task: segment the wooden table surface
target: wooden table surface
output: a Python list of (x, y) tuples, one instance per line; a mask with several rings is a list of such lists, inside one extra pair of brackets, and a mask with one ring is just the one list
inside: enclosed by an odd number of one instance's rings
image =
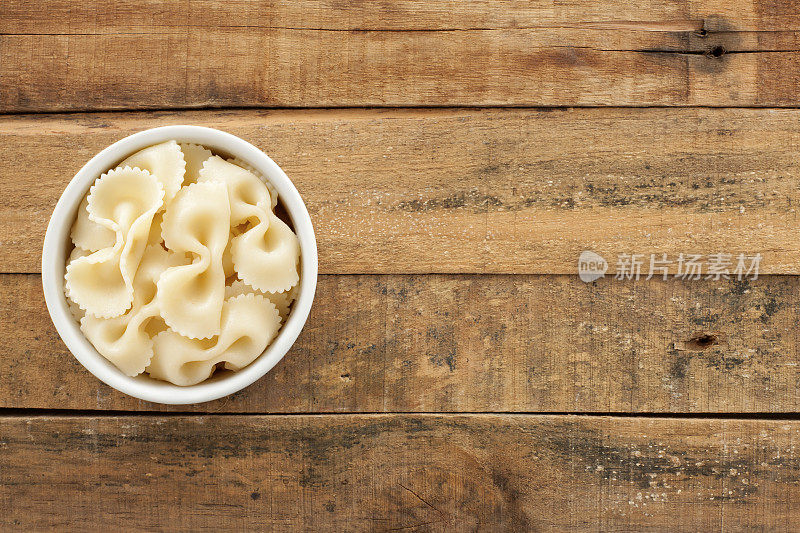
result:
[[(146, 0), (140, 2), (3, 0), (0, 8), (0, 530), (55, 530), (495, 531), (499, 530), (684, 531), (799, 530), (800, 519), (800, 238), (797, 209), (800, 204), (800, 3), (794, 0), (491, 1), (419, 0), (386, 1)], [(306, 201), (317, 232), (321, 275), (311, 316), (296, 345), (272, 372), (239, 394), (201, 405), (167, 406), (141, 402), (107, 387), (82, 368), (61, 342), (44, 307), (40, 276), (41, 241), (53, 206), (70, 178), (96, 151), (133, 132), (160, 125), (185, 123), (218, 127), (262, 147), (289, 174)], [(758, 280), (613, 279), (617, 255), (762, 254)], [(607, 277), (586, 284), (577, 277), (578, 255), (592, 249), (612, 263)]]

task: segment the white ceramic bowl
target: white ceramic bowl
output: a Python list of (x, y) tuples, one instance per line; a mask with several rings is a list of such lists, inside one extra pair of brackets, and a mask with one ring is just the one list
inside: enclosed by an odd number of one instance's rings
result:
[[(142, 400), (167, 404), (187, 404), (209, 401), (237, 392), (263, 376), (279, 362), (296, 340), (308, 317), (315, 293), (318, 270), (318, 258), (314, 232), (309, 214), (296, 188), (277, 164), (263, 152), (251, 144), (231, 134), (214, 129), (196, 126), (178, 125), (150, 129), (125, 137), (94, 156), (71, 180), (56, 205), (45, 235), (42, 258), (42, 279), (45, 299), (52, 321), (67, 347), (86, 369), (111, 387)], [(66, 258), (71, 247), (69, 234), (80, 203), (95, 179), (138, 150), (170, 139), (204, 145), (220, 155), (237, 157), (255, 168), (273, 184), (293, 223), (301, 248), (301, 284), (298, 297), (285, 324), (263, 354), (247, 367), (237, 372), (218, 372), (210, 379), (194, 386), (180, 387), (142, 375), (129, 377), (100, 355), (82, 333), (69, 311), (63, 289)]]

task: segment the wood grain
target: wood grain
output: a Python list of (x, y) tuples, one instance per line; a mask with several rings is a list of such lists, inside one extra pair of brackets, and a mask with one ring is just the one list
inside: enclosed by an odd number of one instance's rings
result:
[(153, 31), (183, 33), (186, 27), (217, 27), (282, 28), (344, 30), (458, 30), (490, 28), (614, 26), (622, 28), (625, 20), (631, 30), (637, 20), (642, 31), (673, 31), (704, 28), (711, 31), (774, 31), (800, 29), (800, 18), (789, 2), (732, 1), (722, 5), (703, 0), (681, 4), (652, 0), (645, 0), (635, 4), (621, 0), (611, 0), (602, 4), (582, 1), (551, 3), (520, 2), (513, 0), (478, 0), (467, 3), (438, 0), (401, 0), (380, 4), (358, 1), (336, 3), (324, 0), (300, 0), (288, 3), (271, 0), (233, 0), (222, 3), (211, 0), (191, 0), (180, 2), (165, 0), (149, 0), (134, 4), (97, 0), (75, 3), (68, 0), (49, 0), (46, 10), (33, 0), (10, 0), (1, 7), (4, 18), (0, 20), (0, 34), (39, 34), (43, 33), (80, 34), (147, 32)]
[[(618, 531), (799, 530), (800, 498), (798, 334), (800, 277), (763, 274), (800, 274), (797, 109), (721, 109), (717, 107), (796, 107), (800, 97), (800, 10), (794, 0), (552, 2), (415, 0), (377, 2), (238, 0), (0, 1), (0, 114), (0, 175), (0, 530), (86, 530), (462, 531), (589, 530)], [(126, 135), (155, 125), (200, 124), (228, 130), (263, 148), (288, 172), (308, 204), (317, 232), (322, 276), (309, 324), (285, 359), (264, 378), (238, 394), (199, 406), (164, 406), (138, 401), (102, 385), (69, 354), (51, 324), (41, 295), (40, 250), (46, 221), (70, 177), (98, 150)], [(614, 272), (617, 254), (761, 253), (761, 278), (750, 281), (612, 280), (584, 284), (575, 275), (577, 256), (585, 249), (604, 254)], [(632, 417), (629, 413), (674, 413), (690, 417)], [(565, 106), (632, 106), (639, 109), (569, 109)], [(444, 108), (325, 110), (321, 107)], [(566, 416), (567, 412), (626, 416)], [(314, 108), (276, 111), (243, 108)]]
[(753, 530), (788, 531), (797, 530), (800, 469), (796, 446), (800, 433), (798, 421), (732, 420), (624, 419), (603, 417), (454, 415), (450, 416), (333, 416), (0, 418), (0, 500), (3, 504), (2, 528), (103, 530), (111, 527), (142, 531), (166, 528), (176, 531), (266, 529), (280, 531), (385, 531), (405, 529), (424, 531), (556, 530), (657, 531), (669, 523), (669, 531)]
[(714, 109), (641, 109), (525, 110), (216, 111), (0, 116), (0, 166), (3, 178), (0, 182), (0, 272), (39, 272), (42, 237), (52, 208), (71, 176), (99, 150), (128, 134), (154, 126), (181, 123), (208, 125), (232, 132), (262, 148), (287, 171), (307, 203), (316, 230), (322, 273), (575, 273), (578, 255), (587, 248), (605, 256), (614, 272), (618, 253), (667, 254), (674, 260), (681, 253), (762, 253), (761, 273), (800, 274), (800, 235), (796, 230), (800, 190), (797, 186), (800, 111), (792, 110)]
[(309, 321), (296, 344), (279, 365), (250, 388), (224, 399), (201, 405), (169, 407), (142, 402), (110, 389), (83, 369), (60, 342), (44, 306), (38, 275), (0, 275), (0, 407), (268, 413), (395, 412), (666, 412), (684, 413), (795, 412), (800, 408), (797, 331), (800, 278), (771, 276), (752, 282), (647, 281), (631, 282), (605, 279), (588, 285), (571, 276), (465, 276), (461, 275), (391, 276), (322, 276)]
[(362, 2), (229, 2), (153, 0), (134, 4), (95, 0), (79, 4), (61, 0), (43, 5), (29, 0), (11, 0), (0, 5), (0, 112), (159, 108), (244, 107), (441, 106), (583, 106), (606, 105), (641, 106), (795, 106), (800, 92), (796, 74), (800, 60), (798, 9), (793, 1), (741, 0), (722, 6), (711, 0), (677, 4), (653, 0), (632, 5), (621, 1), (593, 5), (589, 2), (542, 3), (500, 2), (400, 1), (375, 6)]

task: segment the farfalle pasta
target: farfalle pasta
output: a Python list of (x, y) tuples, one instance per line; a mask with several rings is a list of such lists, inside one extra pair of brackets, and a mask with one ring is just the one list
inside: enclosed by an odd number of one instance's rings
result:
[(162, 225), (162, 237), (167, 248), (192, 258), (192, 263), (167, 269), (158, 280), (158, 293), (161, 300), (161, 314), (167, 324), (177, 333), (191, 338), (204, 339), (220, 334), (221, 313), (224, 297), (226, 277), (221, 259), (229, 238), (229, 224), (220, 224), (219, 220), (230, 220), (230, 207), (226, 188), (220, 183), (210, 182), (191, 184), (181, 189), (165, 213)]
[(182, 255), (166, 250), (158, 244), (150, 244), (144, 253), (134, 280), (134, 298), (131, 308), (125, 313), (119, 316), (106, 319), (87, 314), (80, 321), (81, 329), (86, 337), (103, 355), (128, 375), (136, 375), (144, 371), (153, 356), (151, 333), (152, 329), (148, 330), (151, 320), (160, 317), (160, 299), (156, 298), (158, 281), (166, 270), (186, 262)]
[(274, 187), (244, 161), (223, 159), (202, 145), (171, 141), (144, 148), (98, 178), (79, 207), (70, 235), (74, 246), (67, 260), (64, 289), (71, 313), (97, 351), (130, 377), (143, 373), (184, 387), (206, 381), (219, 367), (232, 372), (246, 367), (266, 349), (287, 319), (298, 291), (300, 246), (292, 227), (274, 213), (278, 200)]
[(71, 232), (71, 238), (77, 249), (92, 252), (113, 246), (116, 240), (114, 231), (100, 224), (89, 219), (88, 202), (88, 196), (83, 199), (79, 207), (77, 218), (72, 227)]
[(115, 232), (115, 241), (113, 245), (71, 261), (66, 269), (65, 286), (67, 296), (83, 310), (102, 318), (110, 318), (124, 313), (131, 305), (133, 298), (133, 279), (146, 245), (153, 217), (163, 204), (164, 191), (162, 185), (147, 171), (126, 166), (112, 170), (99, 178), (89, 192), (87, 206), (89, 220)]
[(150, 172), (162, 185), (165, 192), (164, 205), (168, 204), (182, 186), (185, 177), (186, 161), (180, 145), (173, 140), (146, 148), (134, 154), (123, 161), (119, 166), (131, 166)]
[(222, 363), (227, 369), (238, 370), (250, 364), (264, 349), (277, 332), (280, 325), (279, 313), (274, 304), (264, 296), (252, 294), (245, 294), (227, 299), (223, 304), (221, 316), (222, 324), (221, 333), (209, 342), (180, 335), (169, 329), (156, 335), (153, 346), (154, 354), (149, 367), (149, 375), (180, 385), (194, 385), (208, 378), (214, 370), (216, 365)]
[(199, 174), (198, 183), (218, 182), (226, 185), (231, 207), (231, 226), (237, 234), (231, 238), (230, 251), (234, 269), (245, 283), (263, 292), (281, 292), (289, 290), (298, 283), (297, 261), (299, 257), (299, 242), (293, 231), (273, 213), (269, 191), (261, 186), (263, 182), (253, 172), (214, 155), (205, 162)]
[(196, 182), (204, 162), (214, 154), (211, 151), (201, 145), (188, 143), (181, 143), (180, 146), (184, 156), (186, 164), (185, 168), (184, 185), (188, 185)]

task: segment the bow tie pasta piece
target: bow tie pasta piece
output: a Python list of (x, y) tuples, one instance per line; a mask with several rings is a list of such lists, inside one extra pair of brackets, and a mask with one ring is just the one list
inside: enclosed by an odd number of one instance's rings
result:
[(255, 224), (264, 219), (265, 213), (271, 204), (271, 198), (265, 184), (254, 174), (250, 171), (224, 160), (218, 156), (213, 156), (204, 163), (199, 175), (198, 182), (218, 182), (223, 183), (227, 186), (229, 195), (231, 215), (231, 227), (235, 228), (249, 222)]
[(198, 179), (200, 170), (202, 169), (203, 163), (213, 155), (211, 151), (200, 145), (187, 143), (180, 143), (180, 147), (183, 152), (186, 163), (186, 170), (184, 180), (184, 185), (195, 183)]
[(270, 293), (262, 293), (240, 280), (236, 280), (230, 285), (225, 288), (225, 296), (226, 300), (233, 297), (248, 294), (261, 294), (268, 298), (277, 308), (282, 322), (286, 321), (291, 305), (297, 297), (297, 292), (296, 287), (284, 292)]
[(189, 339), (170, 330), (158, 334), (153, 340), (153, 357), (147, 371), (153, 377), (167, 381), (180, 386), (187, 386), (199, 383), (210, 377), (218, 363), (225, 362), (225, 367), (232, 370), (238, 370), (248, 365), (260, 355), (275, 336), (280, 326), (279, 314), (273, 303), (263, 296), (250, 294), (235, 297), (225, 301), (222, 310), (222, 327), (219, 335), (210, 340)]
[(263, 182), (269, 191), (271, 202), (271, 209), (274, 210), (278, 202), (278, 197), (277, 192), (273, 185), (260, 173), (253, 167), (238, 158), (231, 158), (226, 161), (249, 171), (257, 177)]
[(85, 250), (93, 252), (105, 248), (112, 247), (115, 242), (115, 232), (89, 219), (88, 204), (88, 197), (85, 197), (79, 207), (77, 216), (71, 230), (71, 239), (74, 245)]
[(146, 328), (152, 318), (158, 317), (160, 312), (157, 291), (157, 282), (163, 272), (168, 268), (179, 265), (185, 261), (180, 255), (165, 250), (159, 245), (149, 245), (144, 252), (133, 282), (134, 297), (131, 309), (121, 316), (105, 319), (87, 315), (79, 322), (81, 330), (97, 351), (127, 375), (132, 376), (140, 374), (150, 362), (152, 355), (152, 340)]
[(130, 307), (133, 299), (133, 279), (145, 248), (153, 216), (162, 207), (164, 192), (161, 184), (146, 171), (127, 167), (115, 169), (101, 176), (91, 188), (88, 198), (89, 219), (115, 232), (114, 246), (101, 249), (89, 255), (72, 260), (67, 267), (65, 278), (65, 293), (83, 310), (98, 317), (105, 318), (121, 315)]
[(176, 141), (172, 140), (163, 143), (148, 147), (134, 154), (123, 161), (120, 166), (136, 167), (149, 172), (161, 183), (164, 189), (164, 206), (168, 205), (183, 183), (186, 165), (182, 150)]
[(165, 212), (162, 225), (162, 233), (166, 247), (178, 253), (187, 253), (193, 256), (193, 263), (167, 269), (157, 283), (162, 316), (166, 324), (176, 332), (189, 338), (204, 339), (220, 334), (222, 305), (224, 300), (225, 275), (221, 257), (228, 241), (230, 212), (227, 190), (222, 183), (194, 183), (181, 189)]
[(299, 242), (293, 231), (279, 218), (269, 211), (267, 219), (233, 239), (231, 245), (231, 254), (238, 277), (251, 286), (265, 293), (286, 292), (299, 282), (298, 266), (300, 251)]
[(264, 183), (249, 171), (215, 156), (206, 161), (200, 173), (200, 182), (222, 182), (227, 185), (230, 202), (232, 228), (246, 228), (231, 240), (231, 255), (234, 267), (239, 277), (249, 285), (263, 292), (282, 292), (288, 290), (299, 281), (297, 266), (300, 250), (296, 235), (285, 223), (272, 213), (269, 193)]

